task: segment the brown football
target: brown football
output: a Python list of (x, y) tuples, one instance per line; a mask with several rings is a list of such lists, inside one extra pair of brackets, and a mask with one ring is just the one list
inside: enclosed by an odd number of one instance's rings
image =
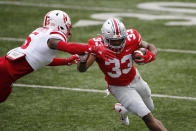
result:
[(145, 48), (139, 48), (139, 49), (134, 51), (133, 54), (133, 58), (134, 60), (138, 59), (139, 60), (144, 59), (140, 57), (137, 57), (137, 55), (143, 55), (143, 57), (146, 53), (146, 52)]

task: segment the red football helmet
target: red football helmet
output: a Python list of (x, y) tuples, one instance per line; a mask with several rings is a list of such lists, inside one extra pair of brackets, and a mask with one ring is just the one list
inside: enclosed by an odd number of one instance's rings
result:
[(115, 18), (109, 18), (103, 25), (101, 30), (102, 32), (103, 39), (105, 46), (106, 46), (113, 51), (117, 53), (119, 53), (124, 49), (127, 36), (127, 32), (125, 27), (124, 25), (119, 19)]

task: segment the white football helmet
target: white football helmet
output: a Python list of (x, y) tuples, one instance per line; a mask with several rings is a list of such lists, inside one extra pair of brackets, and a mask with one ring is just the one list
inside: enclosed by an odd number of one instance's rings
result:
[(45, 16), (43, 24), (44, 27), (47, 27), (63, 31), (66, 34), (67, 38), (70, 34), (70, 31), (72, 26), (70, 18), (67, 13), (64, 12), (60, 10), (55, 10), (48, 12)]
[[(117, 53), (119, 53), (124, 49), (127, 36), (127, 32), (125, 27), (124, 25), (119, 19), (115, 18), (108, 18), (110, 19), (106, 20), (102, 27), (101, 31), (102, 31), (103, 40), (105, 45), (109, 47), (108, 48)], [(113, 45), (110, 41), (112, 40), (121, 40), (121, 41), (120, 45)]]

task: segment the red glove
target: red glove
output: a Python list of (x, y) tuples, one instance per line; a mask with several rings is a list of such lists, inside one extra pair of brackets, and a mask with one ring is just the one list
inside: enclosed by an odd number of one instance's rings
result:
[(76, 54), (77, 55), (73, 55), (68, 58), (67, 59), (67, 64), (65, 65), (71, 65), (79, 62), (80, 60), (78, 55)]
[(155, 54), (151, 52), (147, 49), (144, 50), (146, 50), (146, 54), (145, 55), (141, 55), (139, 54), (134, 57), (138, 57), (136, 58), (140, 57), (142, 59), (135, 59), (135, 61), (137, 64), (141, 64), (148, 63), (154, 60), (156, 56), (155, 55)]
[(90, 46), (89, 51), (94, 54), (97, 58), (104, 59), (105, 61), (109, 61), (109, 59), (112, 59), (116, 57), (115, 53), (112, 51), (103, 46)]
[(54, 58), (53, 61), (47, 66), (56, 66), (67, 65), (71, 65), (79, 62), (80, 60), (79, 61), (79, 56), (77, 55), (74, 55), (70, 56), (70, 57), (66, 59), (60, 58)]

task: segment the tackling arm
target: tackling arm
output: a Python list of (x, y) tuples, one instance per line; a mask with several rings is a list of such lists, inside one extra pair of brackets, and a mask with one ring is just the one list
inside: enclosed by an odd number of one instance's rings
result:
[(79, 56), (77, 55), (73, 55), (68, 58), (67, 59), (63, 58), (54, 58), (53, 61), (47, 66), (55, 66), (68, 65), (68, 66), (79, 62)]
[(106, 60), (107, 62), (109, 58), (112, 59), (115, 57), (115, 53), (112, 51), (108, 49), (103, 46), (87, 45), (76, 43), (67, 43), (58, 39), (54, 39), (53, 38), (49, 39), (47, 43), (49, 48), (54, 49), (56, 49), (62, 51), (67, 52), (71, 54), (78, 54), (80, 55), (85, 53), (86, 52), (95, 54), (97, 58), (100, 58)]
[(58, 39), (54, 39), (52, 38), (48, 40), (48, 44), (47, 42), (49, 48), (54, 49), (60, 50), (66, 52), (70, 53), (71, 54), (82, 54), (86, 51), (89, 51), (90, 50), (88, 45), (84, 45), (76, 43), (73, 43), (69, 44)]

